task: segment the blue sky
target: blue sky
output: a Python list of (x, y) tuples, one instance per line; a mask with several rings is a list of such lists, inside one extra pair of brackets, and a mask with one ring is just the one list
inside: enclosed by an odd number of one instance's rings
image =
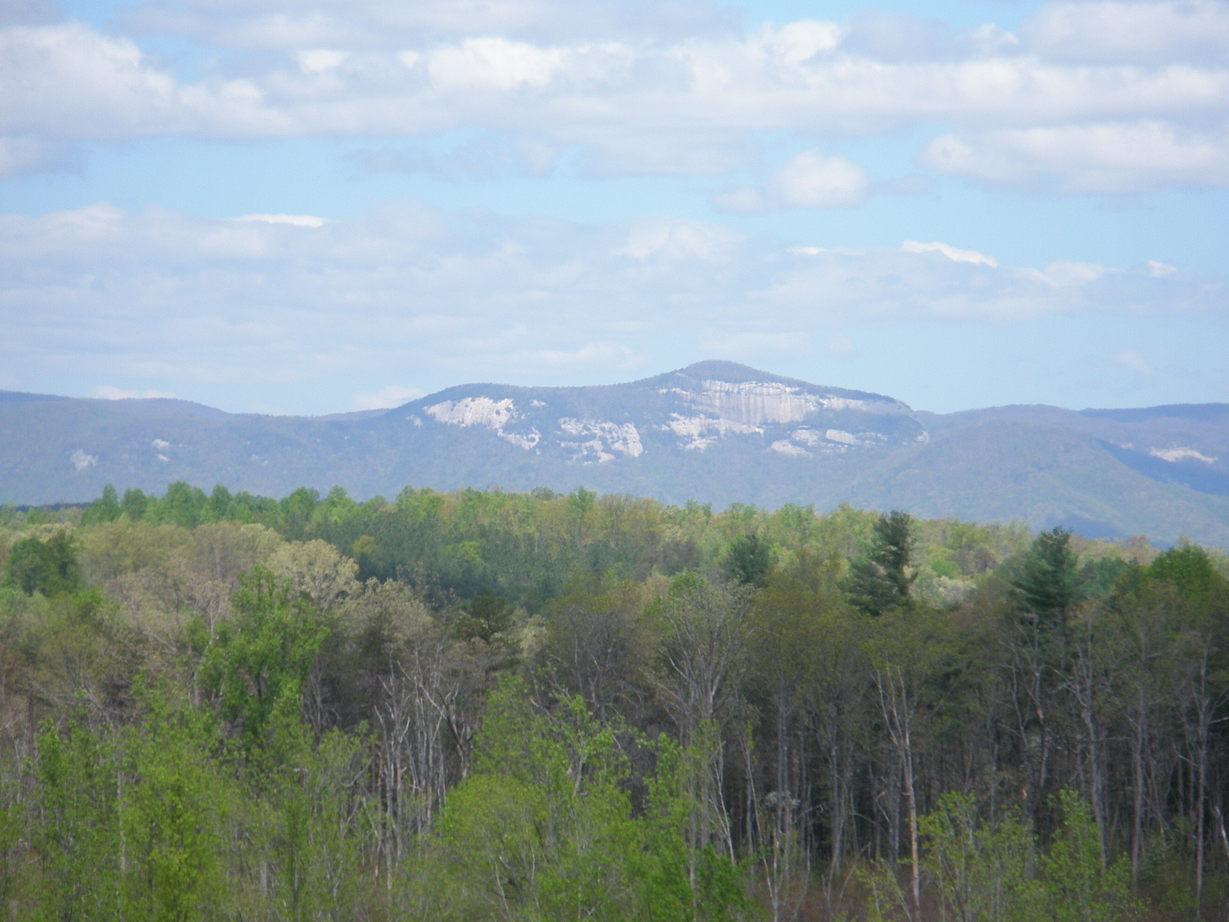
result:
[(132, 2), (0, 0), (0, 389), (107, 397), (172, 395), (235, 411), (313, 414), (385, 406), (469, 380), (551, 385), (614, 383), (720, 357), (818, 383), (876, 391), (937, 412), (1015, 402), (1114, 407), (1229, 399), (1229, 2), (957, 2), (876, 4), (793, 2), (726, 4), (680, 0), (136, 0)]

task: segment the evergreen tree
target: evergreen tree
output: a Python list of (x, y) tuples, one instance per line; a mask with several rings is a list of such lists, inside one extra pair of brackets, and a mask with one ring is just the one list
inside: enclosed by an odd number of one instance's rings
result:
[(756, 532), (738, 537), (732, 541), (722, 562), (723, 571), (730, 579), (741, 584), (762, 587), (766, 581), (773, 564), (773, 546)]
[(870, 548), (866, 555), (853, 562), (850, 576), (846, 583), (846, 591), (853, 606), (868, 615), (877, 616), (893, 608), (907, 606), (911, 600), (911, 588), (917, 574), (913, 564), (914, 545), (912, 517), (906, 512), (894, 510), (890, 513), (880, 515), (875, 524)]
[(34, 536), (20, 540), (11, 548), (6, 564), (7, 573), (3, 584), (19, 588), (28, 595), (38, 592), (48, 596), (63, 592), (72, 592), (81, 587), (80, 569), (77, 558), (77, 544), (67, 531), (58, 531), (44, 542)]
[(1011, 584), (1013, 595), (1017, 603), (1032, 621), (1041, 636), (1054, 639), (1064, 632), (1066, 618), (1079, 599), (1080, 593), (1077, 572), (1077, 557), (1070, 545), (1071, 532), (1059, 527), (1039, 534), (1032, 544)]

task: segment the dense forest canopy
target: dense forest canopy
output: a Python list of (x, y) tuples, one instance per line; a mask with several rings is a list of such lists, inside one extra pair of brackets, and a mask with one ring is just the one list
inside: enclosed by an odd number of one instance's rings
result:
[(1052, 531), (836, 509), (673, 506), (622, 495), (413, 490), (364, 502), (302, 488), (279, 500), (176, 483), (160, 496), (110, 489), (82, 510), (0, 510), (0, 908), (12, 919), (960, 919), (1226, 919), (1229, 902), (1229, 565), (1223, 556), (1186, 543), (1161, 552), (1146, 541), (1090, 542)]

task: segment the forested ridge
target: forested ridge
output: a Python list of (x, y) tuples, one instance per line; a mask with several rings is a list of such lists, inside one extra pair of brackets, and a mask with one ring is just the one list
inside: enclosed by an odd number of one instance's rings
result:
[(1161, 552), (1143, 540), (1089, 543), (1067, 533), (839, 509), (672, 506), (621, 495), (404, 490), (392, 501), (301, 489), (280, 500), (174, 483), (162, 496), (109, 489), (84, 509), (0, 511), (0, 912), (11, 919), (832, 920), (1229, 920), (1229, 564), (1222, 554), (1184, 543)]

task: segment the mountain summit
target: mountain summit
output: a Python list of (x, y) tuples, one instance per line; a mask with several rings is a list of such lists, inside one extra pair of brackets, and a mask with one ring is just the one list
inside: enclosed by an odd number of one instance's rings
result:
[(440, 426), (487, 431), (509, 445), (537, 456), (584, 465), (683, 452), (705, 453), (731, 441), (744, 450), (758, 450), (794, 456), (823, 455), (926, 439), (925, 431), (907, 406), (888, 397), (815, 385), (762, 372), (734, 363), (712, 361), (623, 385), (563, 388), (521, 388), (493, 385), (467, 385), (414, 401), (389, 414), (419, 428)]
[(338, 484), (356, 497), (395, 496), (403, 487), (592, 490), (652, 497), (669, 502), (811, 504), (823, 510), (839, 503), (979, 521), (1019, 520), (1037, 528), (1061, 524), (1091, 536), (1144, 534), (1165, 542), (1181, 537), (1229, 548), (1229, 405), (1079, 412), (1051, 407), (1004, 407), (944, 415), (916, 412), (892, 397), (808, 383), (728, 362), (709, 361), (629, 383), (586, 387), (521, 387), (487, 383), (453, 387), (384, 412), (314, 418), (235, 415), (177, 400), (95, 400), (0, 392), (0, 502), (39, 503), (92, 500), (106, 485), (160, 492), (174, 480), (280, 497), (301, 486), (325, 490)]

